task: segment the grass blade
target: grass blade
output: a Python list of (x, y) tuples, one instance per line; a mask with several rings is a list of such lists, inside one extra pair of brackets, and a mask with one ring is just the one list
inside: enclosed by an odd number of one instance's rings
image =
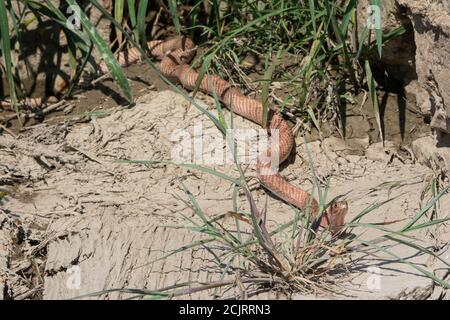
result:
[[(79, 12), (80, 18), (81, 23), (103, 58), (112, 76), (122, 90), (128, 102), (132, 103), (132, 96), (131, 89), (129, 85), (128, 81), (121, 68), (106, 42), (100, 35), (92, 24), (89, 19), (81, 9)], [(77, 6), (76, 0), (66, 0), (67, 3), (73, 6)]]
[(137, 29), (139, 37), (139, 40), (135, 40), (141, 44), (143, 48), (147, 49), (146, 25), (146, 17), (148, 4), (148, 0), (140, 0), (139, 3), (138, 7), (137, 24)]
[(357, 4), (357, 0), (350, 0), (347, 6), (344, 14), (342, 19), (341, 28), (340, 28), (343, 35), (346, 35), (348, 30), (348, 28), (350, 21), (354, 15), (354, 13), (356, 9)]
[(177, 32), (180, 33), (181, 31), (181, 27), (178, 14), (177, 7), (177, 0), (168, 0), (168, 4), (170, 13), (172, 17), (173, 22)]
[(361, 55), (365, 46), (364, 45), (369, 35), (370, 30), (367, 25), (366, 25), (360, 35), (358, 42), (358, 51), (356, 55), (355, 59), (359, 59), (359, 58)]
[[(124, 4), (125, 6), (124, 0), (115, 0), (114, 3), (114, 16), (116, 21), (120, 24), (123, 22)], [(122, 43), (123, 36), (120, 30), (116, 28), (116, 34), (119, 44)]]
[(371, 2), (372, 6), (378, 8), (378, 11), (374, 13), (373, 11), (372, 14), (378, 14), (380, 15), (375, 17), (376, 21), (375, 32), (375, 36), (377, 49), (380, 59), (382, 55), (383, 34), (381, 27), (381, 21), (382, 17), (381, 16), (382, 10), (381, 1), (379, 0), (372, 0)]
[(280, 60), (283, 51), (281, 47), (279, 51), (278, 51), (274, 61), (272, 63), (266, 70), (264, 74), (263, 82), (262, 87), (262, 102), (263, 108), (262, 112), (263, 112), (262, 116), (263, 122), (262, 124), (263, 128), (267, 128), (268, 117), (269, 103), (269, 92), (272, 76), (274, 71)]
[(164, 83), (165, 83), (175, 92), (181, 95), (188, 101), (194, 105), (198, 110), (209, 118), (221, 132), (225, 135), (226, 131), (221, 124), (219, 119), (206, 109), (198, 103), (183, 90), (177, 86), (173, 84), (170, 80), (163, 76), (156, 66), (147, 55), (145, 51), (135, 42), (130, 34), (124, 30), (122, 26), (115, 21), (113, 17), (109, 14), (107, 10), (100, 5), (97, 0), (90, 0), (92, 4), (102, 12), (104, 16), (108, 18), (112, 23), (116, 27), (118, 27), (127, 39), (140, 53), (143, 59), (150, 67), (153, 70), (158, 74)]
[(369, 91), (369, 95), (371, 99), (372, 106), (374, 114), (375, 115), (382, 143), (384, 144), (384, 134), (382, 128), (381, 120), (381, 116), (379, 108), (379, 103), (377, 94), (376, 83), (371, 70), (370, 62), (367, 59), (365, 62), (365, 66), (366, 78)]
[(317, 24), (315, 14), (315, 4), (314, 0), (309, 0), (309, 8), (312, 24), (313, 28), (313, 32), (316, 33), (317, 28)]
[(202, 166), (190, 163), (176, 163), (172, 161), (158, 160), (118, 160), (114, 162), (121, 163), (128, 163), (148, 165), (149, 166), (157, 164), (173, 165), (183, 167), (194, 169), (222, 178), (231, 182), (237, 185), (241, 185), (241, 181), (227, 175), (207, 167)]
[(447, 283), (442, 279), (436, 276), (432, 273), (416, 264), (408, 261), (391, 252), (391, 251), (369, 241), (360, 240), (356, 240), (370, 247), (372, 247), (376, 249), (381, 252), (383, 252), (403, 263), (408, 265), (415, 269), (434, 281), (436, 283), (440, 285), (444, 288), (448, 289), (450, 288), (450, 284)]
[(17, 99), (15, 89), (15, 85), (13, 76), (12, 71), (12, 60), (10, 42), (9, 26), (6, 6), (4, 1), (0, 1), (0, 25), (1, 43), (2, 53), (4, 61), (4, 65), (6, 69), (6, 75), (8, 83), (9, 94), (12, 105), (17, 115), (19, 122), (21, 121), (19, 115), (19, 111), (17, 103)]
[(136, 7), (135, 2), (135, 0), (128, 0), (127, 3), (128, 7), (128, 11), (131, 24), (131, 28), (133, 31), (134, 36), (136, 41), (139, 42), (139, 33), (137, 27), (137, 19), (135, 7)]
[(410, 230), (414, 225), (430, 208), (434, 207), (435, 203), (450, 189), (450, 185), (445, 188), (429, 202), (428, 203), (425, 207), (420, 210), (412, 220), (401, 229), (402, 233), (403, 232)]
[(192, 94), (194, 98), (200, 89), (203, 79), (209, 68), (213, 58), (216, 52), (209, 53), (211, 54), (206, 55), (200, 68), (198, 71), (198, 75), (196, 80), (195, 87)]

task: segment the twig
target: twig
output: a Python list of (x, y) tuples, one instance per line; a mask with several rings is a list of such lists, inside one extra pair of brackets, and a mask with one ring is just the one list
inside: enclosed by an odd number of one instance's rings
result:
[[(71, 105), (65, 100), (60, 100), (60, 101), (50, 105), (43, 109), (42, 110), (42, 114), (47, 114), (61, 107), (65, 107), (69, 105)], [(26, 120), (37, 116), (38, 115), (37, 111), (32, 113), (21, 113), (18, 115), (16, 114), (8, 116), (0, 120), (2, 123), (8, 122), (19, 116)]]
[(111, 77), (111, 76), (110, 72), (108, 72), (100, 76), (92, 81), (91, 80), (91, 85), (93, 86), (99, 82), (100, 82)]
[(4, 130), (4, 131), (8, 133), (15, 138), (17, 138), (17, 135), (15, 134), (10, 130), (3, 125), (0, 124), (0, 128)]

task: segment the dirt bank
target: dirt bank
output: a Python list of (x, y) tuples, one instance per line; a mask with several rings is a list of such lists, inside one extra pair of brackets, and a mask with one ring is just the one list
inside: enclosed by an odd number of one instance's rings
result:
[[(170, 159), (175, 142), (170, 140), (172, 133), (181, 127), (192, 133), (194, 124), (201, 123), (205, 131), (213, 125), (181, 97), (171, 91), (149, 92), (140, 98), (134, 108), (115, 112), (103, 118), (92, 117), (89, 122), (70, 125), (62, 123), (40, 124), (22, 132), (15, 138), (6, 134), (0, 137), (0, 185), (5, 195), (1, 208), (2, 233), (9, 232), (13, 240), (0, 242), (9, 252), (20, 251), (20, 255), (0, 255), (0, 286), (6, 286), (3, 292), (9, 298), (21, 298), (23, 293), (32, 289), (39, 293), (35, 298), (69, 298), (101, 290), (116, 288), (140, 288), (155, 289), (181, 282), (197, 280), (204, 282), (220, 279), (223, 270), (216, 265), (214, 256), (204, 248), (185, 251), (163, 260), (149, 263), (170, 251), (199, 239), (198, 235), (185, 229), (171, 226), (187, 225), (182, 216), (192, 217), (192, 210), (185, 204), (186, 195), (181, 189), (181, 181), (198, 200), (200, 206), (210, 217), (234, 210), (232, 198), (233, 188), (224, 179), (193, 170), (164, 165), (146, 166), (113, 162), (119, 159), (152, 160)], [(320, 179), (330, 179), (331, 187), (329, 198), (343, 194), (350, 205), (349, 220), (375, 201), (392, 200), (368, 215), (366, 222), (389, 222), (413, 217), (431, 197), (429, 186), (436, 174), (428, 168), (416, 163), (408, 156), (399, 152), (394, 143), (386, 142), (386, 149), (379, 144), (369, 145), (368, 137), (354, 137), (346, 142), (334, 137), (308, 143)], [(405, 290), (417, 289), (427, 297), (441, 294), (442, 290), (430, 286), (431, 281), (409, 267), (390, 260), (380, 253), (376, 258), (359, 253), (348, 266), (350, 280), (344, 292), (354, 298), (374, 298), (395, 297)], [(293, 212), (288, 205), (267, 194), (255, 178), (254, 168), (249, 166), (247, 173), (258, 207), (262, 208), (267, 201), (267, 213), (270, 227), (292, 219)], [(304, 139), (298, 136), (296, 153), (281, 173), (293, 183), (311, 189), (309, 165), (305, 160)], [(449, 254), (447, 245), (450, 233), (446, 225), (415, 234), (427, 245), (434, 246), (446, 260)], [(398, 249), (394, 252), (401, 257), (408, 257), (432, 270), (439, 270), (440, 264), (412, 250)], [(377, 266), (381, 275), (381, 287), (368, 287), (367, 278), (371, 276), (370, 266)], [(450, 196), (444, 195), (436, 214), (442, 219), (449, 214)], [(237, 176), (237, 171), (229, 165), (213, 167), (232, 176)], [(211, 110), (214, 102), (210, 97), (198, 96), (199, 101)], [(272, 291), (256, 297), (284, 298), (289, 297)], [(236, 127), (256, 127), (247, 121), (236, 118)], [(101, 297), (110, 299), (129, 297), (121, 293), (109, 293)], [(248, 210), (245, 197), (240, 195), (236, 206)], [(195, 298), (213, 297), (212, 290), (191, 296)], [(239, 292), (231, 291), (215, 293), (222, 297), (233, 296)], [(373, 238), (377, 233), (370, 230), (363, 237)], [(394, 228), (402, 226), (403, 221), (388, 226)], [(305, 298), (294, 294), (293, 298)]]

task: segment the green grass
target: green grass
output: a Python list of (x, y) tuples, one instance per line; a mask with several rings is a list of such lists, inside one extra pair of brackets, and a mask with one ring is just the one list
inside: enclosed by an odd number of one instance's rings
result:
[[(266, 114), (269, 103), (279, 109), (287, 110), (296, 117), (312, 120), (315, 125), (319, 125), (323, 118), (336, 113), (336, 104), (329, 101), (340, 101), (345, 104), (349, 95), (356, 95), (362, 90), (369, 90), (375, 116), (380, 120), (375, 82), (368, 57), (371, 50), (377, 50), (381, 56), (383, 43), (403, 33), (405, 29), (401, 28), (384, 33), (380, 30), (371, 31), (367, 27), (356, 41), (353, 37), (357, 1), (310, 0), (306, 1), (283, 0), (271, 1), (212, 1), (207, 9), (204, 0), (182, 1), (185, 9), (181, 15), (180, 6), (182, 2), (175, 0), (166, 0), (164, 7), (157, 8), (147, 1), (115, 1), (112, 14), (108, 17), (111, 21), (117, 47), (139, 44), (145, 51), (147, 39), (153, 30), (152, 20), (148, 19), (149, 10), (161, 10), (161, 21), (167, 25), (173, 25), (176, 33), (189, 34), (203, 49), (203, 55), (193, 64), (199, 66), (202, 76), (208, 70), (230, 80), (247, 91), (259, 90)], [(31, 0), (19, 0), (24, 8), (20, 15), (11, 9), (11, 0), (7, 0), (0, 9), (3, 17), (9, 16), (13, 22), (13, 29), (8, 24), (8, 19), (2, 19), (1, 30), (3, 39), (10, 39), (10, 43), (2, 40), (2, 55), (9, 86), (9, 95), (14, 105), (15, 96), (24, 97), (27, 92), (22, 92), (11, 68), (11, 49), (20, 41), (22, 33), (26, 32), (31, 20), (41, 20), (50, 19), (62, 27), (68, 42), (67, 50), (70, 56), (70, 64), (74, 68), (71, 89), (80, 75), (79, 65), (92, 65), (90, 45), (100, 53), (127, 100), (132, 101), (131, 91), (126, 78), (114, 58), (108, 45), (91, 26), (84, 12), (89, 5), (93, 5), (95, 1), (84, 2), (81, 12), (82, 30), (67, 30), (66, 6), (75, 4), (76, 0), (65, 0), (58, 9), (50, 0), (39, 2)], [(244, 74), (248, 71), (242, 61), (250, 55), (256, 55), (266, 62), (260, 64), (265, 70), (264, 75), (250, 83)], [(287, 70), (276, 67), (282, 57), (297, 57), (299, 62), (297, 67)], [(280, 96), (271, 86), (274, 81), (282, 84), (284, 93)], [(134, 44), (127, 38), (117, 24), (131, 34)], [(378, 4), (379, 0), (373, 0), (372, 4)]]
[(4, 0), (0, 4), (0, 24), (1, 44), (3, 61), (3, 65), (6, 70), (6, 78), (8, 82), (9, 93), (10, 99), (14, 109), (16, 110), (16, 113), (18, 113), (17, 101), (15, 89), (15, 85), (13, 75), (12, 68), (11, 47), (9, 39), (9, 34), (8, 11), (5, 5)]
[[(378, 108), (377, 87), (368, 57), (371, 50), (377, 50), (381, 57), (384, 42), (405, 32), (404, 27), (388, 31), (365, 29), (357, 40), (353, 38), (357, 1), (289, 1), (227, 2), (227, 10), (222, 13), (218, 25), (218, 14), (212, 11), (205, 24), (203, 19), (191, 20), (191, 25), (181, 30), (197, 36), (196, 40), (206, 48), (202, 56), (203, 62), (196, 60), (196, 65), (211, 69), (216, 73), (240, 86), (246, 91), (254, 91), (256, 85), (247, 86), (248, 81), (242, 61), (250, 55), (255, 55), (263, 59), (271, 52), (277, 52), (283, 47), (284, 57), (301, 58), (298, 67), (288, 70), (272, 71), (279, 57), (272, 56), (265, 65), (265, 73), (256, 89), (261, 91), (263, 105), (273, 104), (280, 109), (286, 107), (294, 116), (312, 120), (316, 118), (318, 126), (326, 115), (337, 113), (335, 102), (348, 103), (348, 95), (356, 95), (362, 91), (369, 91), (374, 113), (381, 133), (380, 113)], [(275, 81), (281, 83), (284, 93), (276, 100), (269, 99), (270, 83)], [(198, 12), (202, 1), (189, 1), (194, 18), (201, 16)], [(371, 4), (380, 4), (374, 0)], [(177, 16), (178, 21), (183, 17)]]
[[(17, 84), (21, 81), (14, 77), (11, 47), (15, 48), (17, 44), (24, 45), (19, 42), (23, 33), (27, 32), (30, 24), (34, 21), (40, 21), (51, 20), (56, 25), (61, 26), (68, 43), (67, 48), (70, 58), (70, 64), (75, 69), (77, 68), (78, 60), (83, 66), (89, 60), (92, 65), (91, 49), (92, 45), (99, 52), (103, 60), (106, 64), (113, 78), (121, 89), (124, 96), (129, 102), (132, 102), (131, 90), (128, 81), (123, 72), (110, 48), (108, 43), (103, 39), (92, 25), (89, 19), (84, 12), (84, 7), (79, 10), (79, 15), (81, 22), (82, 29), (72, 28), (69, 27), (71, 15), (65, 14), (67, 6), (76, 6), (79, 4), (74, 0), (64, 0), (59, 8), (52, 1), (48, 0), (39, 2), (30, 0), (22, 0), (18, 2), (22, 5), (23, 10), (20, 14), (12, 9), (11, 1), (8, 0), (0, 5), (0, 17), (1, 19), (0, 30), (2, 37), (2, 47), (1, 54), (3, 58), (3, 65), (6, 69), (6, 77), (9, 87), (9, 96), (12, 101), (13, 105), (16, 105), (16, 96), (23, 97), (27, 94), (21, 91)], [(116, 1), (116, 18), (123, 18), (124, 1)], [(78, 79), (80, 70), (75, 70), (74, 70), (74, 80)], [(8, 24), (9, 17), (14, 23), (14, 28), (11, 29)], [(122, 35), (117, 32), (118, 37)], [(56, 32), (56, 27), (53, 32)]]

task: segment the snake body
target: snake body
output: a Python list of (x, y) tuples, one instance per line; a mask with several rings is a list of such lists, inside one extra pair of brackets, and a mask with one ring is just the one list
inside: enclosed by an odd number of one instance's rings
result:
[[(163, 75), (176, 84), (181, 84), (186, 90), (195, 90), (198, 77), (198, 72), (191, 68), (189, 64), (195, 54), (195, 44), (188, 38), (180, 36), (166, 41), (160, 40), (150, 41), (148, 45), (153, 56), (162, 58), (159, 68)], [(214, 92), (225, 107), (233, 108), (233, 112), (261, 126), (263, 125), (263, 107), (261, 102), (246, 96), (237, 88), (232, 86), (226, 81), (215, 75), (206, 75), (201, 82), (198, 90), (210, 95)], [(317, 216), (319, 212), (319, 206), (316, 200), (306, 191), (290, 183), (277, 172), (271, 172), (271, 149), (269, 149), (264, 156), (259, 157), (257, 163), (257, 175), (261, 183), (285, 201), (304, 211), (310, 205), (309, 216)], [(271, 113), (269, 117), (268, 130), (270, 135), (273, 130), (278, 130), (278, 145), (272, 149), (277, 150), (280, 163), (284, 162), (291, 153), (294, 143), (293, 133), (286, 121), (277, 113)], [(348, 210), (347, 201), (333, 202), (330, 207), (321, 215), (320, 226), (329, 227), (332, 233), (338, 232), (344, 224), (345, 216)], [(137, 54), (128, 54), (127, 59), (133, 58)]]
[[(278, 130), (278, 145), (273, 147), (258, 157), (257, 166), (257, 175), (261, 183), (282, 199), (303, 211), (309, 206), (309, 217), (317, 217), (319, 210), (319, 206), (316, 200), (306, 191), (290, 183), (277, 172), (273, 172), (271, 160), (271, 149), (278, 153), (279, 164), (284, 162), (291, 153), (294, 143), (293, 131), (279, 113), (270, 112), (269, 117), (268, 128), (269, 136), (274, 130)], [(188, 65), (196, 53), (195, 46), (190, 38), (179, 36), (168, 40), (153, 40), (148, 42), (151, 56), (161, 59), (159, 69), (163, 75), (175, 84), (181, 84), (186, 90), (195, 90), (199, 74)], [(203, 92), (210, 95), (216, 94), (221, 103), (229, 109), (233, 107), (233, 112), (261, 126), (263, 125), (263, 107), (261, 102), (246, 96), (237, 88), (232, 86), (226, 81), (215, 75), (206, 75), (202, 80), (198, 89)], [(329, 228), (332, 233), (336, 233), (342, 228), (348, 208), (347, 201), (333, 202), (322, 214), (320, 221), (322, 227)], [(140, 53), (136, 48), (120, 52), (116, 57), (121, 66), (128, 66), (140, 60)], [(106, 73), (108, 69), (105, 63), (100, 63), (99, 68), (99, 73)], [(80, 82), (89, 82), (89, 78), (81, 78)]]

